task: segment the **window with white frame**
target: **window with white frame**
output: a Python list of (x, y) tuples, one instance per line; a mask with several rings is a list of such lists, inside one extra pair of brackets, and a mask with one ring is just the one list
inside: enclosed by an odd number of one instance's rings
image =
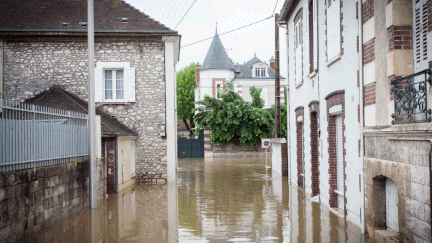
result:
[(217, 99), (220, 99), (221, 97), (223, 86), (223, 82), (221, 81), (216, 81), (215, 83), (216, 89), (216, 93), (215, 95)]
[(308, 11), (307, 12), (307, 16), (306, 21), (307, 19), (308, 32), (306, 32), (307, 37), (304, 39), (309, 40), (309, 44), (308, 55), (310, 57), (309, 64), (309, 73), (312, 73), (317, 70), (317, 20), (316, 1), (318, 0), (312, 0), (308, 3), (307, 7)]
[(95, 70), (95, 98), (96, 102), (112, 103), (135, 102), (135, 69), (130, 67), (130, 62), (97, 62)]
[(341, 50), (341, 37), (340, 24), (341, 26), (340, 19), (340, 0), (326, 0), (327, 6), (327, 43), (327, 60), (330, 61), (339, 55)]
[(254, 70), (255, 70), (254, 73), (255, 73), (254, 77), (266, 77), (267, 75), (267, 68), (261, 67), (255, 67)]

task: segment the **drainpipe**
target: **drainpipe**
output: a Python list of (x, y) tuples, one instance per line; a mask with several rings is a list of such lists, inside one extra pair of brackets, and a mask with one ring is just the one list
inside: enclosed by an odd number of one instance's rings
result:
[(360, 184), (361, 192), (361, 206), (360, 210), (361, 216), (361, 230), (363, 241), (366, 241), (364, 236), (366, 232), (365, 211), (365, 182), (364, 177), (365, 179), (364, 171), (365, 173), (364, 162), (364, 138), (363, 134), (364, 122), (364, 115), (363, 84), (364, 83), (363, 76), (363, 17), (362, 13), (363, 9), (362, 2), (360, 1), (358, 2), (359, 6), (358, 8), (360, 13), (358, 13), (359, 19), (358, 23), (359, 25), (359, 81), (360, 79), (359, 86), (360, 119), (360, 160), (362, 165), (361, 174), (361, 186)]

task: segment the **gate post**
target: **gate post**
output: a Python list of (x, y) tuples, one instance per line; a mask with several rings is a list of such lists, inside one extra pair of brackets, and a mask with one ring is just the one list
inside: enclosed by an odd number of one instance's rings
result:
[(211, 142), (211, 137), (212, 131), (209, 127), (205, 127), (204, 130), (204, 158), (213, 158), (213, 146)]

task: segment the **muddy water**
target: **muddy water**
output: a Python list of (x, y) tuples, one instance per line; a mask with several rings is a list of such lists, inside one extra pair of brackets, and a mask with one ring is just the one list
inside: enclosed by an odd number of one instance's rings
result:
[(264, 158), (246, 158), (244, 159), (216, 159), (212, 160), (192, 159), (179, 161), (178, 184), (145, 186), (139, 185), (130, 187), (117, 194), (110, 195), (107, 201), (98, 205), (98, 210), (89, 210), (56, 223), (36, 234), (28, 237), (22, 242), (361, 242), (360, 229), (346, 222), (330, 212), (326, 207), (308, 200), (301, 190), (288, 184), (286, 178), (271, 174), (271, 170), (266, 171)]

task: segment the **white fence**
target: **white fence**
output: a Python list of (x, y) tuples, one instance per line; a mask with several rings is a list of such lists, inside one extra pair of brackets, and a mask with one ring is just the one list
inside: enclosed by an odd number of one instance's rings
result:
[(1, 141), (0, 150), (0, 172), (18, 170), (71, 162), (87, 159), (89, 147), (88, 144), (89, 138), (87, 114), (47, 107), (38, 106), (24, 103), (8, 103), (4, 101), (0, 101), (0, 137)]

